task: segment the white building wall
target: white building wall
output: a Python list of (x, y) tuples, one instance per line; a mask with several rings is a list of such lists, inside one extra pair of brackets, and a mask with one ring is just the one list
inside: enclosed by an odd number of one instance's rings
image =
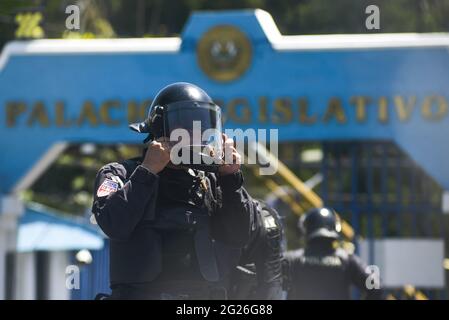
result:
[[(373, 259), (372, 263), (379, 268), (382, 285), (387, 288), (398, 288), (407, 285), (411, 285), (423, 288), (433, 288), (437, 289), (444, 288), (445, 284), (445, 275), (443, 266), (444, 260), (444, 242), (442, 239), (390, 238), (373, 240)], [(360, 255), (365, 262), (369, 262), (369, 245), (368, 240), (363, 240), (359, 242)]]
[(15, 295), (14, 299), (21, 300), (32, 300), (36, 299), (36, 254), (33, 252), (28, 252), (26, 253), (20, 253), (16, 254), (15, 275)]
[(70, 299), (70, 291), (66, 287), (66, 269), (69, 264), (69, 257), (68, 252), (62, 251), (54, 251), (49, 254), (48, 268), (49, 266), (48, 281), (48, 300), (66, 300)]
[(0, 195), (0, 300), (4, 300), (6, 297), (6, 257), (8, 252), (12, 252), (16, 250), (17, 228), (17, 220), (23, 212), (23, 203), (14, 195)]
[(0, 300), (4, 300), (6, 298), (6, 294), (5, 289), (6, 291), (6, 285), (5, 281), (6, 277), (6, 260), (7, 248), (6, 235), (6, 231), (2, 226), (2, 220), (0, 216)]

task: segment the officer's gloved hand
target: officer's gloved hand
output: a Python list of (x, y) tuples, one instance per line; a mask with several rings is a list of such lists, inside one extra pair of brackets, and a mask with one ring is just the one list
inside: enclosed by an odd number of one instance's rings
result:
[(153, 141), (149, 144), (146, 152), (145, 157), (142, 163), (143, 166), (153, 173), (156, 174), (163, 170), (170, 161), (170, 150), (168, 142), (164, 138), (160, 138), (159, 140)]

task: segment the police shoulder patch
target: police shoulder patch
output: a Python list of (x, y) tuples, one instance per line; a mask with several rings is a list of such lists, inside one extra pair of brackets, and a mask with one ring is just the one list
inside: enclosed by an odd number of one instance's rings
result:
[(119, 184), (116, 182), (110, 179), (105, 179), (98, 189), (97, 192), (97, 196), (100, 197), (104, 197), (118, 190)]

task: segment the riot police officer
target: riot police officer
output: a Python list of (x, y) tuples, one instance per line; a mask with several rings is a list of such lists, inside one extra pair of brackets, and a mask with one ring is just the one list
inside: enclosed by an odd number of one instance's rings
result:
[[(221, 110), (202, 89), (190, 83), (174, 83), (162, 89), (156, 96), (151, 105), (148, 118), (143, 122), (129, 126), (135, 131), (148, 134), (144, 142), (149, 142), (142, 157), (105, 165), (99, 171), (96, 178), (94, 201), (92, 211), (100, 227), (110, 239), (110, 281), (113, 299), (226, 299), (231, 273), (240, 258), (241, 248), (247, 245), (254, 222), (255, 203), (243, 187), (243, 178), (240, 168), (240, 156), (235, 148), (232, 140), (221, 134)], [(199, 122), (201, 129), (200, 140), (181, 144), (176, 153), (172, 152), (181, 142), (168, 139), (176, 129), (185, 130), (190, 138), (195, 135), (195, 122)], [(199, 156), (200, 162), (184, 161), (186, 154)], [(222, 154), (228, 155), (232, 162), (222, 163)], [(181, 155), (181, 162), (173, 163), (173, 155)], [(194, 146), (201, 146), (203, 151), (198, 153)], [(204, 136), (206, 130), (213, 132)], [(208, 161), (213, 158), (220, 161)]]
[(243, 249), (239, 264), (235, 269), (232, 275), (230, 298), (238, 300), (279, 300), (283, 298), (282, 273), (282, 245), (284, 234), (280, 216), (277, 211), (272, 208), (262, 201), (257, 200), (256, 221), (258, 228), (254, 228), (251, 239)]
[(300, 218), (299, 225), (301, 232), (305, 237), (306, 244), (304, 249), (290, 251), (285, 254), (286, 272), (288, 284), (288, 300), (307, 299), (314, 299), (318, 300), (330, 299), (345, 300), (350, 299), (350, 289), (353, 284), (365, 294), (367, 299), (382, 299), (382, 290), (367, 285), (367, 280), (370, 275), (364, 263), (356, 255), (347, 253), (344, 249), (335, 247), (335, 241), (340, 237), (341, 225), (336, 212), (331, 208), (315, 208)]

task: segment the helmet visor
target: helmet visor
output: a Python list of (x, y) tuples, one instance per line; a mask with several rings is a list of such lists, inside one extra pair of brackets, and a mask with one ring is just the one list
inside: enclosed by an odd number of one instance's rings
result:
[(222, 126), (221, 109), (216, 105), (211, 103), (184, 101), (167, 105), (164, 114), (164, 135), (169, 138), (172, 144), (177, 144), (181, 147), (190, 149), (194, 148), (196, 153), (200, 153), (213, 158), (221, 159), (222, 155)]

